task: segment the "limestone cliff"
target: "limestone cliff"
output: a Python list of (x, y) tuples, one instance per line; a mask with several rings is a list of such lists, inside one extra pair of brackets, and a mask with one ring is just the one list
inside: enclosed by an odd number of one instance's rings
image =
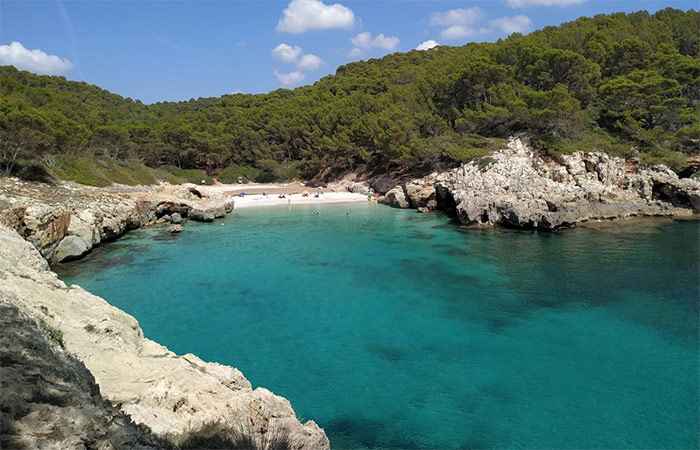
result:
[(118, 449), (127, 448), (156, 448), (167, 447), (168, 443), (157, 437), (146, 426), (134, 424), (131, 418), (102, 397), (93, 376), (81, 362), (63, 350), (60, 335), (55, 329), (45, 328), (42, 322), (23, 311), (16, 305), (0, 300), (0, 449), (27, 448), (55, 449), (80, 448)]
[(144, 337), (137, 320), (78, 286), (68, 287), (49, 269), (48, 264), (34, 246), (20, 237), (15, 230), (0, 225), (0, 300), (16, 306), (61, 332), (65, 349), (83, 363), (92, 374), (104, 397), (117, 405), (137, 423), (147, 425), (156, 434), (179, 433), (213, 421), (236, 423), (247, 422), (256, 433), (263, 434), (274, 428), (287, 430), (295, 449), (329, 449), (329, 442), (322, 429), (311, 420), (301, 425), (288, 401), (263, 388), (252, 389), (250, 384), (237, 369), (218, 364), (205, 362), (193, 355), (176, 355), (163, 346)]
[(520, 139), (511, 139), (507, 148), (494, 152), (485, 158), (465, 164), (456, 169), (399, 185), (387, 192), (384, 201), (396, 207), (408, 208), (452, 210), (463, 225), (478, 227), (503, 225), (520, 228), (551, 230), (574, 226), (581, 222), (639, 216), (683, 217), (700, 213), (700, 182), (689, 179), (681, 179), (667, 167), (658, 165), (651, 166), (597, 152), (580, 152), (555, 158), (539, 155)]
[(229, 213), (233, 207), (231, 199), (223, 195), (204, 196), (194, 185), (180, 186), (94, 188), (67, 183), (56, 185), (23, 182), (17, 179), (0, 178), (0, 223), (15, 229), (20, 235), (33, 244), (48, 261), (55, 262), (79, 258), (101, 243), (115, 239), (128, 231), (145, 225), (159, 223), (181, 223), (175, 217), (201, 221), (212, 221)]

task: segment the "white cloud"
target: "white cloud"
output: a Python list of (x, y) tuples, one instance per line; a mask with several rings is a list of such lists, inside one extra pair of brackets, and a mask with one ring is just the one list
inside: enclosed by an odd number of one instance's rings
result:
[(38, 74), (53, 75), (62, 74), (73, 68), (73, 64), (67, 59), (63, 59), (54, 55), (49, 55), (40, 49), (28, 50), (20, 43), (15, 41), (8, 45), (0, 45), (0, 65), (11, 65), (20, 70), (27, 70)]
[(484, 17), (483, 11), (478, 7), (470, 7), (472, 8), (460, 9), (455, 9), (442, 13), (432, 13), (430, 17), (430, 25), (437, 26), (466, 25), (472, 25), (480, 19)]
[(287, 62), (292, 62), (296, 61), (298, 57), (302, 54), (302, 49), (298, 46), (293, 47), (285, 43), (281, 43), (276, 47), (272, 50), (272, 55), (276, 58), (282, 61)]
[(439, 45), (439, 43), (434, 40), (430, 40), (424, 41), (424, 42), (417, 46), (415, 50), (428, 50), (433, 48)]
[(567, 6), (584, 3), (587, 0), (506, 0), (507, 5), (513, 8), (526, 8), (532, 6)]
[(378, 48), (386, 50), (395, 50), (399, 42), (399, 38), (394, 36), (386, 36), (382, 33), (381, 33), (373, 38), (370, 32), (363, 32), (350, 39), (354, 46), (348, 56), (353, 57), (357, 57), (362, 55), (364, 51), (373, 48)]
[(287, 73), (280, 73), (276, 71), (274, 73), (282, 85), (287, 86), (292, 86), (300, 84), (305, 78), (304, 74), (298, 71)]
[(297, 67), (298, 71), (304, 71), (304, 72), (317, 70), (325, 62), (319, 57), (312, 54), (303, 54), (302, 48), (298, 46), (291, 46), (285, 43), (281, 43), (276, 47), (271, 52), (274, 57), (286, 63), (295, 63)]
[(324, 61), (319, 57), (315, 55), (311, 54), (306, 54), (301, 57), (297, 63), (297, 68), (302, 71), (314, 71), (320, 68)]
[(319, 29), (351, 29), (355, 23), (355, 16), (352, 10), (338, 3), (327, 5), (319, 0), (292, 0), (283, 11), (283, 16), (278, 22), (276, 29), (279, 32), (298, 33), (302, 33), (308, 30)]
[(432, 13), (430, 17), (430, 25), (435, 26), (440, 26), (444, 27), (441, 33), (441, 38), (451, 40), (463, 38), (474, 34), (476, 31), (473, 26), (485, 16), (484, 12), (478, 7), (471, 7), (462, 9), (455, 9), (445, 12), (440, 12)]
[(441, 36), (443, 39), (454, 40), (466, 37), (474, 34), (475, 30), (470, 27), (462, 25), (453, 25), (446, 28), (441, 31)]
[(512, 17), (506, 17), (506, 16), (495, 19), (490, 22), (492, 26), (496, 27), (509, 35), (516, 32), (523, 33), (529, 31), (532, 26), (532, 22), (529, 17), (522, 15), (517, 15)]

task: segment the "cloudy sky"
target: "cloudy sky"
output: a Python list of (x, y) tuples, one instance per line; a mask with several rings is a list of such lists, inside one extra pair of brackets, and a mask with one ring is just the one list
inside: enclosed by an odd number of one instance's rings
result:
[(89, 82), (114, 92), (149, 103), (166, 100), (171, 101), (236, 92), (259, 93), (280, 88), (310, 84), (348, 62), (378, 57), (397, 51), (427, 50), (436, 45), (461, 45), (473, 41), (493, 41), (515, 32), (527, 33), (532, 30), (595, 14), (645, 9), (651, 12), (670, 6), (682, 9), (698, 8), (698, 0), (636, 0), (548, 0), (416, 1), (386, 0), (382, 1), (316, 0), (254, 1), (21, 1), (1, 0), (0, 5), (0, 65), (8, 64), (40, 74), (60, 74), (70, 79)]

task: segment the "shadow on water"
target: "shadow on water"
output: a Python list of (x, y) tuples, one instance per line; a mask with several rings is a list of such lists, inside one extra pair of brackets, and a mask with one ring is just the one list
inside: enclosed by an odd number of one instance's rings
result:
[(407, 352), (399, 348), (377, 343), (370, 343), (365, 346), (365, 348), (368, 352), (377, 356), (387, 361), (394, 362), (400, 361), (406, 359)]
[(359, 418), (343, 417), (330, 422), (323, 428), (328, 432), (332, 433), (335, 437), (332, 444), (333, 448), (340, 449), (364, 449), (397, 450), (426, 449), (435, 448), (410, 439), (406, 436), (391, 432), (384, 422)]
[(427, 233), (420, 231), (417, 230), (412, 232), (409, 236), (410, 238), (415, 239), (423, 239), (428, 240), (433, 239), (437, 236), (434, 234)]

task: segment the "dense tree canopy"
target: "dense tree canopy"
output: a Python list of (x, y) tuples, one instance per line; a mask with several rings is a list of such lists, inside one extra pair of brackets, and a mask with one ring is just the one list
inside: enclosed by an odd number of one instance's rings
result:
[(697, 152), (700, 139), (700, 13), (667, 9), (651, 15), (646, 12), (595, 16), (490, 43), (393, 54), (383, 58), (348, 64), (313, 85), (258, 95), (239, 94), (146, 105), (87, 84), (18, 71), (10, 66), (0, 67), (0, 163), (7, 174), (13, 171), (17, 160), (54, 161), (57, 156), (102, 157), (112, 160), (182, 168), (200, 168), (212, 173), (239, 173), (265, 180), (293, 177), (328, 178), (352, 171), (426, 171), (475, 157), (512, 133), (530, 132), (544, 149), (554, 152), (579, 149), (657, 155)]

